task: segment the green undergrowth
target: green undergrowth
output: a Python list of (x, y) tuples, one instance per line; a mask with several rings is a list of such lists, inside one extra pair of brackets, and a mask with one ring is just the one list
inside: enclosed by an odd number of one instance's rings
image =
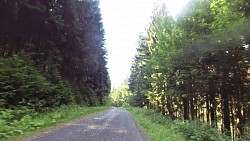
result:
[(127, 107), (126, 109), (133, 115), (135, 119), (152, 141), (225, 141), (230, 140), (229, 138), (222, 134), (214, 128), (212, 128), (209, 126), (203, 123), (198, 122), (200, 123), (189, 121), (183, 121), (173, 120), (167, 117), (155, 112), (146, 109), (131, 107)]
[(12, 110), (1, 109), (0, 112), (0, 141), (6, 141), (13, 140), (27, 136), (29, 136), (40, 131), (45, 130), (54, 126), (85, 116), (101, 111), (108, 109), (110, 108), (108, 107), (89, 107), (74, 105), (65, 105), (60, 107), (52, 109), (52, 110), (40, 113), (35, 112), (32, 110), (27, 109), (23, 108)]

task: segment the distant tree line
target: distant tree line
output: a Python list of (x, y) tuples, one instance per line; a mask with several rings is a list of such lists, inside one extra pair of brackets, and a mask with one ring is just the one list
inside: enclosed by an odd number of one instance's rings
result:
[(104, 32), (98, 0), (5, 0), (0, 0), (0, 108), (11, 108), (15, 107), (26, 106), (40, 110), (46, 109), (64, 104), (74, 103), (83, 104), (91, 106), (104, 105), (110, 90), (110, 80), (106, 66), (107, 62), (107, 51), (104, 45)]
[(132, 101), (132, 97), (133, 99), (131, 91), (129, 91), (128, 79), (125, 79), (119, 87), (115, 87), (111, 89), (110, 95), (111, 101), (113, 106), (118, 106), (116, 107), (123, 106), (127, 106), (133, 104), (131, 103)]
[(250, 24), (250, 2), (247, 0), (191, 0), (186, 6), (181, 14), (174, 20), (170, 15), (164, 3), (156, 5), (153, 13), (152, 20), (145, 33), (140, 35), (137, 51), (131, 69), (131, 74), (129, 80), (129, 87), (133, 94), (133, 105), (141, 107), (146, 107), (170, 116), (175, 119), (192, 120), (197, 120), (205, 122), (214, 127), (218, 127), (223, 132), (233, 137), (237, 137), (248, 133), (250, 128)]

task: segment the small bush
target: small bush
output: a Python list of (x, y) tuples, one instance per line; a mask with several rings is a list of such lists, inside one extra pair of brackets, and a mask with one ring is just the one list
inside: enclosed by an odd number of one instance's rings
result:
[(214, 128), (210, 127), (210, 126), (200, 122), (188, 121), (183, 121), (173, 120), (170, 118), (162, 115), (153, 111), (147, 110), (148, 109), (134, 108), (130, 107), (126, 109), (128, 109), (138, 122), (153, 141), (171, 141), (176, 140), (181, 141), (179, 140), (198, 141), (228, 141), (227, 137)]
[(176, 131), (181, 132), (186, 139), (192, 141), (225, 141), (227, 140), (226, 136), (220, 133), (219, 132), (217, 129), (213, 128), (208, 125), (204, 123), (191, 121), (174, 121), (174, 126), (173, 126)]
[(34, 108), (37, 111), (41, 111), (48, 108), (51, 108), (70, 103), (75, 102), (75, 95), (73, 86), (69, 84), (69, 82), (65, 80), (58, 78), (58, 81), (55, 83), (49, 80), (40, 72), (35, 68), (29, 58), (22, 57), (17, 55), (13, 55), (12, 57), (6, 58), (0, 58), (0, 106), (7, 109), (26, 106)]

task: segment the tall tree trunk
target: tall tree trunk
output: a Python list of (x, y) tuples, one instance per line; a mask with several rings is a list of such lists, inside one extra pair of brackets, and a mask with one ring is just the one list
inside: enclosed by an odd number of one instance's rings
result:
[(194, 103), (195, 109), (195, 118), (197, 119), (199, 114), (197, 113), (199, 112), (198, 103), (197, 96), (195, 96), (194, 99), (195, 105)]
[(214, 127), (216, 123), (216, 118), (215, 120), (216, 115), (215, 112), (216, 108), (215, 101), (215, 95), (213, 90), (214, 88), (213, 81), (211, 78), (209, 81), (209, 87), (208, 85), (209, 89), (208, 92), (210, 96), (210, 105), (211, 105), (210, 109), (210, 113), (211, 125)]
[(184, 113), (184, 120), (189, 120), (189, 97), (188, 99), (189, 95), (189, 93), (188, 96), (185, 97), (183, 99)]
[(222, 93), (223, 109), (223, 123), (224, 127), (227, 131), (226, 134), (230, 136), (231, 135), (230, 130), (230, 117), (229, 102), (229, 94), (230, 96), (229, 92), (228, 79), (227, 81), (228, 72), (226, 71), (223, 72), (222, 81)]
[(210, 123), (209, 112), (210, 114), (210, 106), (209, 99), (209, 95), (210, 94), (206, 93), (206, 119), (207, 123)]
[(193, 95), (193, 93), (190, 97), (190, 105), (191, 117), (193, 121), (195, 118), (194, 106)]
[(173, 114), (173, 110), (171, 97), (167, 99), (167, 105), (166, 103), (167, 107), (168, 113), (170, 117), (171, 117), (175, 116)]

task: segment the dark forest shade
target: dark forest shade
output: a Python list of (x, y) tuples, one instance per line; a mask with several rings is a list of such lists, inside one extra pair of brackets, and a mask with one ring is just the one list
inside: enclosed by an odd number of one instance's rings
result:
[(131, 69), (131, 74), (129, 80), (130, 89), (134, 95), (133, 104), (141, 107), (146, 106), (157, 111), (170, 116), (175, 119), (194, 120), (198, 120), (206, 122), (212, 126), (217, 127), (226, 134), (235, 137), (243, 134), (249, 132), (250, 106), (250, 51), (249, 47), (250, 39), (250, 17), (249, 19), (250, 4), (248, 0), (206, 0), (194, 0), (189, 2), (176, 20), (169, 16), (166, 6), (160, 4), (156, 6), (153, 14), (152, 21), (146, 32), (146, 35), (141, 35), (138, 41), (138, 48)]
[[(74, 102), (93, 106), (105, 104), (104, 98), (109, 95), (110, 87), (110, 81), (106, 66), (107, 62), (106, 56), (107, 52), (104, 46), (104, 32), (99, 5), (99, 1), (91, 0), (86, 0), (82, 1), (76, 0), (0, 0), (0, 61), (1, 68), (0, 75), (0, 104), (6, 108), (14, 106), (27, 105), (31, 103), (31, 106), (45, 108), (51, 107)], [(42, 84), (36, 87), (36, 83)]]

